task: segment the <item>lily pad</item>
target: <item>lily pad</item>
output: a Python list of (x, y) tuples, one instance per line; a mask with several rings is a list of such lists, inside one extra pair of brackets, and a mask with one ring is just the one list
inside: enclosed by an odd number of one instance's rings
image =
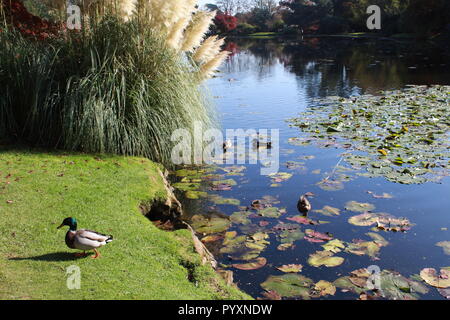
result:
[(389, 214), (385, 213), (364, 213), (359, 215), (354, 216), (348, 219), (348, 223), (358, 226), (367, 226), (376, 225), (377, 229), (386, 231), (403, 232), (409, 230), (413, 225), (408, 219), (404, 218), (397, 218)]
[(403, 276), (399, 273), (394, 271), (387, 270), (383, 270), (380, 275), (380, 281), (383, 298), (384, 297), (391, 300), (416, 300), (419, 298), (418, 294), (424, 294), (428, 292), (428, 288), (419, 282), (407, 278)]
[(341, 265), (344, 261), (344, 258), (340, 257), (333, 256), (333, 252), (329, 251), (316, 251), (315, 253), (310, 255), (308, 261), (309, 264), (315, 267), (321, 267), (319, 266), (333, 267)]
[(178, 182), (173, 184), (173, 187), (180, 190), (185, 191), (192, 191), (196, 190), (200, 188), (200, 183), (184, 182)]
[(310, 299), (310, 292), (314, 282), (310, 279), (302, 275), (293, 273), (289, 273), (284, 275), (278, 276), (269, 276), (267, 280), (261, 284), (261, 287), (267, 291), (273, 291), (277, 292), (280, 296), (285, 297), (300, 297), (303, 299)]
[(221, 168), (224, 172), (225, 171), (227, 176), (237, 176), (242, 175), (242, 171), (243, 171), (247, 168), (244, 166), (230, 166)]
[(356, 226), (370, 226), (376, 223), (377, 219), (377, 215), (372, 213), (364, 213), (362, 214), (350, 217), (348, 220), (349, 223)]
[(291, 249), (295, 247), (293, 243), (294, 242), (286, 242), (288, 243), (283, 243), (277, 246), (277, 250), (284, 251), (288, 250), (286, 249)]
[(269, 174), (269, 176), (271, 179), (273, 184), (276, 184), (287, 180), (291, 178), (292, 176), (292, 174), (291, 173), (283, 172), (279, 172), (275, 173)]
[(355, 201), (350, 201), (346, 203), (345, 208), (346, 210), (356, 212), (367, 212), (372, 211), (376, 208), (375, 207), (373, 204), (367, 203), (362, 203)]
[(210, 189), (214, 191), (228, 191), (232, 190), (232, 186), (228, 184), (219, 184), (212, 186)]
[(204, 237), (200, 240), (204, 243), (209, 243), (218, 241), (223, 239), (224, 237), (221, 235), (209, 235)]
[(316, 283), (312, 291), (312, 296), (315, 297), (320, 297), (330, 295), (334, 295), (336, 291), (336, 288), (333, 284), (329, 282), (324, 280), (320, 280), (320, 281)]
[(267, 262), (267, 259), (263, 257), (259, 257), (246, 263), (240, 264), (232, 264), (233, 267), (240, 270), (254, 270), (259, 269), (265, 266)]
[(333, 238), (330, 234), (320, 233), (320, 232), (309, 229), (308, 228), (305, 232), (306, 236), (303, 238), (306, 240), (313, 243), (319, 243), (331, 240)]
[(301, 271), (303, 267), (301, 264), (286, 264), (288, 265), (283, 265), (279, 267), (277, 267), (277, 269), (283, 272), (288, 273), (296, 273), (301, 272)]
[(282, 299), (281, 295), (280, 295), (276, 292), (272, 290), (270, 291), (266, 291), (263, 293), (263, 297), (265, 297), (261, 299), (264, 300), (280, 300)]
[(285, 230), (280, 233), (279, 237), (282, 244), (289, 243), (293, 243), (296, 241), (303, 239), (305, 235), (300, 229), (296, 229), (298, 230)]
[(190, 190), (185, 193), (185, 197), (189, 199), (197, 199), (207, 197), (208, 194), (206, 192)]
[(344, 189), (344, 185), (342, 181), (339, 181), (327, 179), (328, 180), (322, 180), (316, 184), (323, 190), (326, 191), (338, 191)]
[(340, 240), (338, 239), (334, 239), (330, 241), (323, 245), (321, 246), (325, 249), (323, 250), (329, 251), (335, 253), (341, 252), (346, 247), (344, 243)]
[(268, 218), (277, 218), (281, 216), (281, 214), (285, 212), (285, 209), (281, 209), (276, 207), (267, 207), (257, 211), (257, 213), (261, 216)]
[(326, 216), (339, 216), (340, 214), (340, 210), (337, 208), (335, 208), (327, 205), (322, 208), (323, 209), (314, 210), (312, 211), (320, 213)]
[(449, 300), (450, 300), (450, 288), (445, 289), (441, 288), (439, 288), (437, 289), (440, 294), (445, 298)]
[(295, 161), (288, 161), (283, 165), (285, 165), (287, 169), (292, 170), (305, 170), (306, 168), (304, 163), (303, 162)]
[(230, 216), (230, 220), (234, 223), (239, 224), (244, 224), (244, 225), (252, 223), (250, 222), (252, 221), (248, 218), (251, 213), (247, 211), (237, 211), (239, 212), (235, 212)]
[(423, 280), (430, 285), (435, 287), (438, 288), (449, 288), (450, 286), (450, 271), (445, 269), (441, 269), (439, 274), (437, 274), (437, 271), (433, 268), (426, 268), (421, 270), (420, 275)]
[(298, 215), (296, 216), (287, 218), (287, 220), (293, 221), (301, 224), (308, 225), (316, 225), (320, 224), (319, 221), (316, 221), (308, 218), (304, 216)]
[(209, 196), (208, 194), (208, 199), (212, 202), (219, 205), (235, 205), (239, 206), (240, 205), (240, 201), (238, 199), (221, 197), (221, 196), (214, 194), (210, 194)]
[(348, 245), (345, 250), (347, 252), (362, 256), (363, 255), (367, 255), (373, 258), (375, 258), (378, 254), (380, 250), (381, 245), (378, 243), (374, 241), (366, 241), (358, 242), (360, 241), (355, 241), (353, 242), (348, 244)]
[(193, 216), (190, 221), (191, 225), (195, 231), (200, 233), (207, 234), (222, 232), (228, 229), (231, 225), (230, 219), (226, 215), (218, 213), (212, 213), (208, 214), (198, 214)]
[(238, 184), (237, 183), (234, 179), (227, 179), (223, 180), (211, 181), (211, 183), (213, 186), (224, 185), (234, 186)]
[(387, 246), (389, 243), (384, 237), (377, 233), (373, 232), (368, 232), (370, 233), (365, 233), (370, 237), (377, 243), (382, 246)]
[(450, 241), (442, 241), (437, 243), (436, 242), (436, 246), (442, 247), (444, 251), (444, 252), (446, 255), (450, 255)]

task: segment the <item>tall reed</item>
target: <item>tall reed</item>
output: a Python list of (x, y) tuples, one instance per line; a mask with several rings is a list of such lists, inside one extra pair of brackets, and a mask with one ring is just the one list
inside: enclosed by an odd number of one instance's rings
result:
[[(211, 124), (212, 118), (209, 98), (200, 82), (217, 68), (217, 59), (223, 60), (227, 53), (222, 53), (215, 38), (216, 52), (209, 52), (208, 59), (198, 60), (191, 59), (191, 51), (201, 49), (201, 40), (191, 44), (187, 52), (183, 50), (184, 36), (196, 22), (193, 6), (196, 1), (187, 0), (184, 6), (177, 7), (180, 12), (166, 12), (165, 22), (157, 19), (143, 20), (146, 5), (166, 2), (157, 0), (116, 1), (110, 0), (111, 7), (89, 8), (99, 13), (90, 15), (89, 27), (77, 32), (67, 32), (61, 38), (38, 41), (24, 37), (17, 31), (3, 23), (4, 31), (0, 33), (0, 136), (37, 145), (90, 152), (102, 152), (144, 156), (170, 166), (170, 153), (174, 143), (170, 139), (172, 132), (179, 127), (192, 130), (195, 121), (200, 121), (207, 126)], [(151, 28), (149, 23), (162, 23), (161, 28)], [(179, 33), (168, 42), (169, 36), (175, 33)], [(165, 5), (160, 10), (172, 10)], [(104, 3), (109, 0), (97, 0)]]

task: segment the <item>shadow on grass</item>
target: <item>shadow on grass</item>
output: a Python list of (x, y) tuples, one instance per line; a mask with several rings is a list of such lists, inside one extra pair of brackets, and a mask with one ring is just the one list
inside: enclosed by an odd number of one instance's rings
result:
[(85, 256), (75, 256), (74, 253), (64, 252), (53, 252), (55, 253), (50, 253), (36, 256), (26, 257), (17, 257), (9, 258), (9, 260), (18, 261), (28, 260), (41, 261), (68, 261), (82, 259), (87, 257)]

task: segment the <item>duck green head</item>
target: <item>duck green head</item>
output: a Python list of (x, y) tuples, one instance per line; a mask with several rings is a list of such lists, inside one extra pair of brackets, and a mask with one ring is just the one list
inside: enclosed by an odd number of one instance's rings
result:
[(64, 226), (69, 226), (70, 230), (75, 231), (77, 228), (77, 223), (76, 219), (72, 217), (68, 217), (67, 219), (66, 217), (58, 228), (59, 229), (63, 227)]

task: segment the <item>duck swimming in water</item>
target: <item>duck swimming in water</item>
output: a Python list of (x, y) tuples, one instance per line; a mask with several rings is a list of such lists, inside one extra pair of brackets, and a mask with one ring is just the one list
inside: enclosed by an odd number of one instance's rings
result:
[(262, 137), (260, 135), (258, 131), (256, 134), (256, 138), (253, 139), (252, 143), (254, 148), (258, 149), (261, 148), (271, 149), (272, 147), (272, 142), (270, 141), (266, 141), (268, 142), (261, 141)]
[(307, 192), (299, 198), (299, 200), (297, 204), (297, 208), (299, 212), (303, 214), (305, 216), (307, 216), (308, 212), (310, 211), (312, 207), (310, 201), (309, 203), (308, 197), (312, 197), (315, 195), (311, 192)]
[(64, 226), (69, 226), (69, 229), (66, 234), (65, 239), (66, 244), (69, 248), (83, 250), (83, 253), (76, 253), (75, 256), (87, 256), (86, 251), (90, 250), (94, 250), (95, 254), (92, 258), (94, 259), (99, 257), (100, 255), (97, 249), (105, 245), (113, 240), (113, 237), (110, 235), (105, 235), (94, 231), (83, 229), (77, 230), (77, 222), (75, 218), (69, 217), (64, 219), (58, 229), (62, 228)]
[(232, 141), (231, 140), (227, 140), (223, 143), (222, 148), (223, 146), (223, 151), (226, 152), (227, 152), (227, 149), (229, 149), (233, 147)]

